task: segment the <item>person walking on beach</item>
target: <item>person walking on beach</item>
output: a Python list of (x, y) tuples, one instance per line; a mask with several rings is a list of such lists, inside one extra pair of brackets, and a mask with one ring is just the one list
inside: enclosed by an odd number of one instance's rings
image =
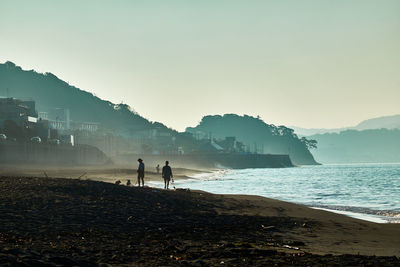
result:
[(142, 159), (140, 157), (138, 160), (139, 164), (137, 172), (138, 174), (138, 185), (140, 188), (140, 182), (142, 182), (142, 186), (144, 187), (144, 174), (145, 166)]
[(170, 166), (168, 160), (167, 162), (166, 160), (165, 165), (162, 169), (162, 177), (164, 178), (164, 182), (165, 186), (164, 189), (169, 189), (169, 183), (171, 178), (173, 178), (172, 170)]
[(160, 166), (158, 163), (156, 167), (157, 174), (159, 174), (160, 170)]

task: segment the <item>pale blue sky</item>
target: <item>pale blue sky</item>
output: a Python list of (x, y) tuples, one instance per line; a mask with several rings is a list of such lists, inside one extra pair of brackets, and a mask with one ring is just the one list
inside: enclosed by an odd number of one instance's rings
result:
[(160, 121), (178, 130), (195, 125), (203, 115), (231, 113), (259, 115), (268, 123), (314, 127), (338, 127), (356, 124), (361, 120), (373, 117), (400, 113), (400, 0), (342, 0), (210, 1), (37, 1), (0, 0), (0, 62), (12, 61), (24, 69), (34, 69), (40, 72), (51, 72), (75, 86), (117, 103), (123, 101), (150, 120)]

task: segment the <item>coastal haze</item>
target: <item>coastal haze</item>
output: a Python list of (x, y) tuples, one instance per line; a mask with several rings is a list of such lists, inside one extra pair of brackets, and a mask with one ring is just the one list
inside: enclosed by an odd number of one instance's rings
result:
[(395, 0), (333, 1), (322, 0), (248, 1), (23, 1), (0, 1), (0, 265), (15, 266), (137, 266), (289, 266), (400, 266), (400, 104), (400, 2)]
[(268, 123), (299, 126), (307, 128), (336, 128), (354, 125), (362, 120), (385, 115), (399, 114), (400, 56), (398, 50), (400, 43), (400, 4), (397, 0), (379, 1), (254, 1), (250, 4), (246, 1), (202, 1), (197, 3), (177, 1), (119, 1), (115, 2), (81, 1), (56, 2), (46, 1), (6, 1), (0, 3), (1, 62), (11, 61), (25, 69), (34, 69), (40, 72), (52, 72), (71, 84), (116, 103), (127, 103), (151, 121), (160, 121), (179, 131), (197, 124), (203, 115), (233, 113), (260, 116)]

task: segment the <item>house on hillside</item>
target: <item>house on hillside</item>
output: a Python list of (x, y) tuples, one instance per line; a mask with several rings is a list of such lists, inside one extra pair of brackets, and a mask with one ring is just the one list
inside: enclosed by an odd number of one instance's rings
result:
[(38, 115), (35, 109), (35, 102), (30, 100), (28, 101), (24, 101), (19, 99), (13, 98), (0, 98), (0, 126), (2, 126), (6, 120), (12, 121), (20, 127), (27, 128), (31, 128), (35, 127), (38, 119)]
[(88, 135), (95, 132), (99, 130), (100, 126), (100, 123), (94, 122), (82, 122), (72, 121), (70, 118), (70, 110), (67, 108), (52, 108), (47, 111), (43, 111), (39, 112), (39, 118), (43, 120), (47, 120), (49, 123), (49, 128), (57, 130), (64, 132), (69, 132), (80, 131), (81, 134)]

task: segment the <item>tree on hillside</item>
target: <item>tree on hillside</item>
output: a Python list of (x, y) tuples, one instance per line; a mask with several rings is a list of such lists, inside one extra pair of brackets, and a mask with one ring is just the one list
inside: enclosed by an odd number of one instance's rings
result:
[(297, 136), (298, 135), (294, 134), (294, 130), (290, 128), (288, 128), (284, 126), (279, 126), (277, 131), (279, 134), (279, 135), (283, 136), (287, 136), (297, 138)]
[(316, 149), (317, 147), (317, 143), (319, 143), (315, 140), (311, 139), (307, 139), (306, 137), (303, 137), (300, 139), (303, 144), (305, 144), (308, 149)]

